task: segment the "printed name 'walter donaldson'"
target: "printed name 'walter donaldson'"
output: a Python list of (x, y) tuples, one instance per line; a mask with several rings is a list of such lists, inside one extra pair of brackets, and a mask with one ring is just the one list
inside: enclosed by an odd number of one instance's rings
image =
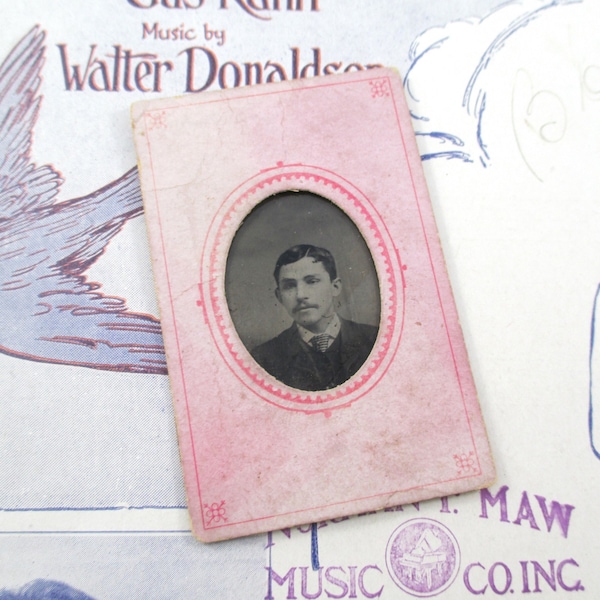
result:
[[(73, 55), (67, 44), (57, 44), (65, 91), (128, 92), (160, 92), (174, 78), (182, 92), (194, 93), (206, 91), (214, 87), (222, 89), (325, 75), (358, 71), (380, 67), (379, 64), (346, 63), (324, 58), (321, 48), (316, 47), (307, 52), (295, 47), (289, 48), (289, 61), (264, 60), (260, 61), (220, 61), (218, 53), (206, 46), (191, 46), (167, 58), (143, 51), (136, 51), (117, 44), (102, 51), (94, 44), (90, 45), (87, 55)], [(166, 36), (196, 35), (190, 30), (177, 29), (166, 32)], [(160, 35), (163, 30), (150, 29)], [(216, 32), (204, 32), (206, 37)], [(224, 30), (219, 32), (224, 36)]]

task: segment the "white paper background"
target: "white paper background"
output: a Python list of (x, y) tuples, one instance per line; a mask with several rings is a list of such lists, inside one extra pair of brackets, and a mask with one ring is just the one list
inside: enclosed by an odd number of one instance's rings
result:
[[(598, 464), (588, 436), (590, 325), (599, 276), (597, 185), (600, 50), (597, 39), (597, 3), (514, 2), (479, 23), (500, 2), (413, 2), (321, 0), (319, 13), (276, 11), (268, 22), (252, 18), (234, 1), (224, 11), (216, 0), (197, 10), (136, 9), (124, 0), (2, 2), (1, 57), (36, 23), (47, 32), (41, 108), (33, 139), (32, 158), (37, 164), (51, 164), (64, 175), (61, 200), (89, 193), (118, 177), (135, 164), (128, 105), (153, 93), (65, 91), (57, 43), (67, 44), (71, 61), (84, 65), (93, 43), (99, 56), (114, 52), (113, 45), (139, 52), (152, 52), (176, 63), (176, 73), (166, 75), (163, 96), (183, 93), (184, 59), (176, 54), (193, 44), (210, 48), (220, 62), (277, 61), (289, 68), (292, 48), (299, 48), (304, 65), (318, 46), (325, 62), (383, 63), (408, 72), (410, 42), (423, 30), (470, 17), (470, 22), (428, 34), (415, 51), (447, 38), (410, 72), (411, 109), (430, 121), (414, 121), (419, 133), (442, 132), (461, 137), (473, 164), (439, 157), (423, 163), (499, 474), (493, 495), (506, 485), (507, 519), (502, 522), (499, 502), (483, 517), (479, 492), (449, 500), (450, 513), (441, 513), (439, 500), (401, 511), (360, 517), (318, 529), (322, 567), (378, 565), (365, 576), (366, 591), (384, 598), (406, 597), (387, 574), (384, 549), (395, 528), (411, 517), (430, 517), (452, 529), (463, 554), (458, 578), (441, 597), (464, 598), (472, 595), (463, 579), (469, 563), (472, 589), (496, 596), (485, 574), (500, 561), (511, 570), (513, 598), (536, 592), (532, 560), (548, 570), (566, 560), (562, 580), (538, 581), (543, 597), (567, 598), (575, 592), (594, 599), (598, 594)], [(36, 578), (58, 578), (96, 597), (193, 597), (181, 581), (191, 577), (201, 597), (267, 597), (267, 563), (281, 576), (295, 567), (295, 597), (303, 597), (300, 567), (310, 567), (310, 533), (274, 534), (271, 548), (264, 537), (229, 543), (209, 561), (205, 546), (189, 546), (190, 562), (153, 562), (158, 553), (169, 557), (172, 537), (152, 544), (152, 556), (126, 540), (105, 551), (91, 533), (66, 546), (57, 534), (33, 537), (30, 531), (187, 530), (186, 516), (180, 510), (117, 510), (69, 511), (64, 508), (177, 507), (185, 504), (166, 377), (115, 373), (29, 362), (1, 355), (0, 528), (24, 533), (0, 535), (0, 587), (16, 588)], [(109, 293), (125, 297), (132, 309), (157, 314), (143, 218), (130, 222), (87, 274)], [(226, 30), (226, 43), (142, 40), (142, 23)], [(165, 576), (157, 586), (135, 585), (119, 595), (105, 565), (126, 564), (133, 553), (142, 574), (150, 563)], [(486, 108), (480, 122), (461, 107), (466, 83), (489, 47), (495, 48), (476, 83), (486, 94)], [(556, 521), (549, 533), (537, 496), (573, 507), (566, 538)], [(423, 154), (445, 150), (435, 138), (419, 137)], [(289, 597), (287, 585), (272, 584), (274, 598)], [(315, 573), (308, 572), (308, 592), (317, 593)], [(322, 588), (320, 597), (342, 593), (343, 587)], [(236, 579), (227, 577), (222, 565), (236, 564)], [(521, 562), (528, 562), (529, 588), (524, 585)], [(497, 589), (503, 590), (502, 568), (496, 567)], [(515, 26), (529, 12), (537, 17)]]

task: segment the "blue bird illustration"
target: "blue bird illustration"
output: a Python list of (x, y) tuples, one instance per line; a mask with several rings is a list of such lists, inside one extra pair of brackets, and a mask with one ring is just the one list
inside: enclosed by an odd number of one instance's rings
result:
[(38, 94), (44, 57), (44, 32), (35, 26), (13, 49), (0, 67), (0, 313), (3, 325), (0, 329), (0, 351), (12, 356), (35, 361), (72, 365), (123, 372), (166, 374), (166, 365), (160, 323), (154, 316), (129, 311), (124, 299), (103, 294), (99, 283), (88, 281), (84, 273), (103, 253), (111, 240), (128, 220), (142, 214), (143, 208), (137, 170), (133, 168), (118, 179), (86, 196), (63, 201), (57, 199), (62, 180), (58, 172), (50, 165), (36, 166), (30, 159), (33, 128), (37, 119), (42, 96)]

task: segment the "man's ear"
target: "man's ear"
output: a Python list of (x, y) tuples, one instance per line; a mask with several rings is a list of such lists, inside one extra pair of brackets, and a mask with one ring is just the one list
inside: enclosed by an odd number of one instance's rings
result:
[(333, 296), (335, 297), (339, 296), (342, 290), (342, 282), (340, 278), (339, 277), (331, 281), (333, 289)]
[(280, 303), (282, 302), (279, 287), (277, 287), (274, 292), (277, 299)]

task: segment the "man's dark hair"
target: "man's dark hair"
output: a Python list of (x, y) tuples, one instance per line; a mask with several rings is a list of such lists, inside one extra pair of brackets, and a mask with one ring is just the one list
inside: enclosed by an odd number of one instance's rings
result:
[(274, 271), (274, 279), (279, 286), (279, 274), (282, 267), (286, 265), (294, 263), (306, 257), (312, 258), (314, 262), (321, 262), (324, 268), (330, 276), (331, 282), (337, 278), (337, 271), (335, 261), (333, 255), (326, 249), (306, 244), (302, 244), (293, 246), (281, 254), (278, 259)]

